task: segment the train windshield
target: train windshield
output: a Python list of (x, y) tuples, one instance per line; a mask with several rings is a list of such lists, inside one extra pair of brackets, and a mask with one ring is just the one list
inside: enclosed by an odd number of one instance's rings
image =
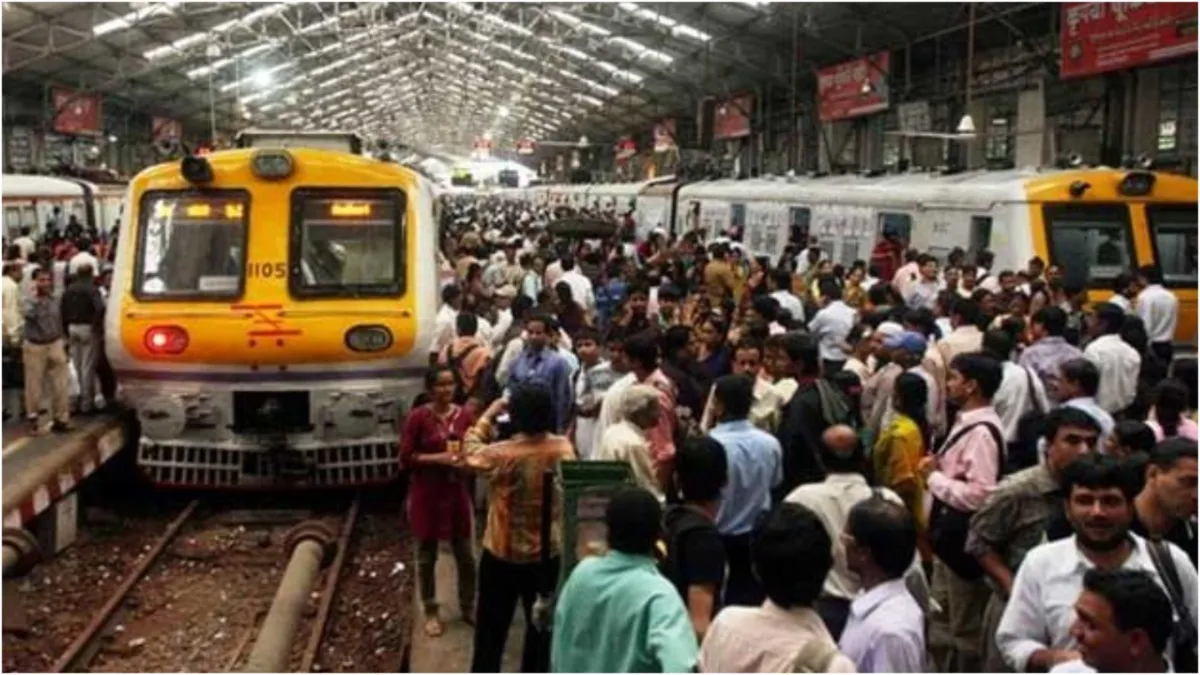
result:
[(1117, 204), (1108, 205), (1052, 204), (1045, 206), (1045, 219), (1051, 262), (1062, 269), (1064, 280), (1069, 284), (1104, 286), (1122, 272), (1133, 268), (1133, 240), (1128, 206)]
[(399, 190), (307, 189), (293, 193), (293, 221), (291, 241), (291, 288), (298, 295), (348, 297), (396, 295), (403, 291), (403, 242), (405, 231), (405, 194)]
[(1147, 207), (1147, 215), (1156, 259), (1162, 270), (1165, 285), (1173, 287), (1195, 287), (1198, 280), (1197, 255), (1197, 204), (1177, 205), (1152, 205)]
[(165, 298), (215, 298), (236, 297), (241, 294), (244, 280), (244, 255), (250, 206), (248, 193), (238, 190), (217, 190), (202, 192), (148, 192), (141, 201), (138, 251), (136, 263), (135, 295), (140, 299)]

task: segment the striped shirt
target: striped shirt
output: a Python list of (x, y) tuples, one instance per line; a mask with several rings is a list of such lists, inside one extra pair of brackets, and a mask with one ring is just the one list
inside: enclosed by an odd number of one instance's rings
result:
[[(466, 434), (464, 445), (472, 466), (481, 469), (488, 485), (488, 510), (482, 546), (494, 556), (508, 562), (526, 563), (539, 561), (542, 553), (541, 528), (543, 483), (547, 469), (557, 472), (558, 462), (576, 459), (568, 438), (553, 434), (538, 438), (518, 437), (494, 443), (495, 431), (490, 421), (485, 418), (479, 420)], [(550, 552), (552, 556), (559, 555), (562, 547), (561, 515), (562, 511), (562, 486), (555, 485), (551, 510), (551, 533)]]

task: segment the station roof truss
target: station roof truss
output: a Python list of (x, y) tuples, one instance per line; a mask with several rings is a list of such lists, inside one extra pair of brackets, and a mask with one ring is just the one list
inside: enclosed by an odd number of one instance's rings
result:
[(495, 148), (510, 147), (522, 138), (570, 143), (585, 135), (599, 142), (648, 128), (659, 118), (693, 114), (704, 97), (724, 98), (763, 86), (794, 87), (793, 46), (802, 45), (800, 77), (809, 77), (814, 65), (829, 65), (880, 49), (900, 47), (932, 32), (963, 24), (966, 4), (822, 3), (502, 3), (190, 2), (170, 1), (128, 3), (3, 3), (3, 72), (6, 77), (67, 86), (120, 98), (155, 114), (207, 124), (214, 119), (220, 128), (282, 126), (303, 129), (347, 129), (441, 152), (465, 154), (477, 139), (490, 138)]

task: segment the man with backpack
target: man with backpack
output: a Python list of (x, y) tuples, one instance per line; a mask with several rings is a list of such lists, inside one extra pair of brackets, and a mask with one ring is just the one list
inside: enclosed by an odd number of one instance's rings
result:
[(820, 458), (820, 438), (828, 427), (838, 424), (852, 424), (851, 408), (838, 388), (822, 375), (819, 342), (810, 334), (790, 333), (785, 336), (782, 353), (786, 369), (796, 378), (797, 390), (783, 410), (779, 428), (776, 434), (782, 448), (783, 466), (783, 480), (774, 493), (776, 503), (781, 500), (799, 485), (823, 481), (826, 474)]
[(983, 571), (974, 557), (964, 551), (971, 515), (980, 509), (997, 483), (1004, 460), (1004, 439), (1000, 419), (990, 403), (1003, 378), (1001, 363), (983, 353), (968, 353), (957, 356), (950, 362), (947, 377), (947, 396), (958, 408), (958, 415), (946, 440), (935, 455), (922, 458), (917, 470), (924, 476), (933, 499), (930, 515), (930, 539), (936, 557), (933, 564), (932, 594), (941, 611), (931, 613), (930, 649), (939, 672), (979, 672), (980, 662), (981, 621), (990, 593), (983, 580)]
[(448, 367), (454, 375), (455, 387), (454, 403), (461, 405), (467, 403), (468, 399), (477, 398), (483, 375), (492, 357), (491, 350), (483, 340), (478, 337), (478, 319), (473, 313), (461, 312), (455, 318), (455, 339), (442, 350), (438, 360), (439, 364)]
[(663, 519), (664, 540), (660, 552), (664, 556), (660, 567), (663, 573), (675, 586), (685, 604), (698, 641), (702, 642), (710, 624), (721, 607), (720, 598), (726, 575), (726, 556), (723, 543), (715, 523), (723, 489), (728, 481), (728, 461), (722, 445), (710, 436), (685, 440), (677, 454), (674, 467), (674, 481), (684, 503), (668, 507)]

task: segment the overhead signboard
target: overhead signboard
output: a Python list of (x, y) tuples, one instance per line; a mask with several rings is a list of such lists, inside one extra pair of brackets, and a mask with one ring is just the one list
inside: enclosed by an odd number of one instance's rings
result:
[(1064, 79), (1085, 76), (1134, 67), (1197, 52), (1197, 4), (1193, 2), (1178, 3), (1156, 2), (1131, 3), (1069, 2), (1061, 6), (1061, 75)]
[(668, 152), (677, 146), (675, 138), (676, 130), (676, 123), (674, 118), (666, 118), (656, 123), (653, 129), (654, 152), (659, 153)]
[(89, 94), (66, 88), (54, 87), (51, 91), (51, 103), (53, 107), (53, 128), (56, 133), (83, 135), (100, 135), (102, 131), (101, 126), (101, 100), (99, 94)]
[(537, 144), (535, 140), (531, 138), (524, 138), (518, 142), (516, 148), (518, 155), (527, 156), (535, 154)]
[(714, 111), (713, 136), (715, 140), (735, 139), (745, 137), (750, 134), (751, 126), (750, 116), (753, 110), (754, 99), (752, 95), (737, 96), (717, 104)]
[(852, 118), (885, 110), (890, 106), (890, 92), (886, 81), (890, 66), (890, 52), (884, 52), (841, 63), (818, 71), (818, 98), (819, 118), (823, 123)]
[(152, 117), (152, 140), (156, 141), (163, 140), (179, 140), (182, 136), (182, 125), (180, 121), (174, 119), (161, 117)]

